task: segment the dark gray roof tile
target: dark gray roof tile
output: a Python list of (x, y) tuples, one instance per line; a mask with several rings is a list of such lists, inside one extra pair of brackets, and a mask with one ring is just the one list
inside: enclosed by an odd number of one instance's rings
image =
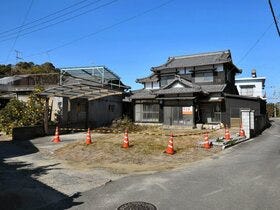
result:
[(227, 84), (222, 84), (220, 85), (202, 85), (201, 88), (205, 91), (210, 93), (221, 92), (225, 89), (226, 85)]
[(137, 79), (136, 82), (138, 83), (151, 82), (155, 82), (159, 80), (158, 76), (154, 74), (151, 74), (150, 76), (142, 78)]
[(171, 88), (169, 89), (161, 89), (157, 91), (156, 92), (157, 95), (164, 94), (175, 94), (190, 93), (200, 92), (203, 91), (199, 88)]
[(232, 61), (231, 56), (231, 54), (229, 50), (225, 50), (227, 51), (222, 51), (207, 53), (196, 54), (192, 55), (178, 56), (170, 57), (166, 63), (162, 65), (157, 67), (153, 67), (152, 70), (160, 70), (168, 68), (175, 68), (190, 67), (206, 65), (218, 64), (231, 62)]
[(139, 90), (133, 91), (133, 95), (129, 98), (134, 99), (152, 99), (156, 97), (156, 94), (155, 96), (154, 91), (150, 90), (143, 89)]

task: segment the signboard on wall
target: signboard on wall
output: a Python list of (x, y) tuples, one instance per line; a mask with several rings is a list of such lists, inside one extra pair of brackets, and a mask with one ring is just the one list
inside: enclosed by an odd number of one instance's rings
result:
[(192, 115), (193, 113), (193, 106), (188, 106), (190, 107), (182, 107), (182, 114), (185, 115)]

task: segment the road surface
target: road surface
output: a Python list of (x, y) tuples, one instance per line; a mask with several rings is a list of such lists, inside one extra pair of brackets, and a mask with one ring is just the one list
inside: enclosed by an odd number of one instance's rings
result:
[(280, 120), (276, 119), (271, 128), (264, 131), (262, 135), (251, 140), (228, 149), (220, 154), (203, 161), (197, 162), (182, 169), (161, 173), (157, 173), (150, 175), (142, 175), (132, 176), (108, 183), (104, 186), (84, 192), (77, 198), (73, 200), (81, 205), (73, 206), (72, 209), (115, 209), (125, 203), (133, 201), (142, 201), (150, 203), (162, 210), (167, 209), (227, 209), (280, 209)]

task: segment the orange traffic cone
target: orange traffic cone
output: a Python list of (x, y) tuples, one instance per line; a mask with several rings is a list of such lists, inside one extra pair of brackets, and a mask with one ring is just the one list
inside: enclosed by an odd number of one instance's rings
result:
[(123, 141), (122, 148), (129, 148), (129, 142), (128, 135), (128, 131), (126, 128), (124, 137)]
[(241, 137), (245, 137), (245, 131), (243, 129), (242, 122), (240, 125), (239, 136)]
[(224, 137), (226, 141), (229, 141), (231, 139), (228, 127), (227, 126), (226, 124), (225, 133), (225, 137)]
[(208, 134), (207, 131), (204, 135), (204, 144), (203, 144), (205, 149), (210, 149), (211, 147), (209, 140)]
[(173, 136), (174, 138), (173, 133), (172, 134), (171, 132), (170, 137), (167, 148), (166, 147), (165, 153), (172, 155), (174, 154), (173, 141)]
[(55, 132), (55, 135), (52, 141), (52, 142), (57, 143), (61, 142), (59, 135), (59, 129), (57, 125)]
[(86, 139), (86, 143), (87, 145), (92, 144), (91, 138), (91, 134), (90, 129), (89, 127), (87, 132)]

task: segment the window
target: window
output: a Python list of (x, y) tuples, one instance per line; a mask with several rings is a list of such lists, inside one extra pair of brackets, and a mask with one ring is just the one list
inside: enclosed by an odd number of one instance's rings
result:
[(153, 89), (159, 89), (159, 82), (153, 82)]
[(150, 82), (146, 82), (145, 85), (145, 89), (152, 89), (152, 83)]
[(179, 69), (177, 70), (178, 72), (178, 74), (186, 74), (186, 72), (184, 68)]
[(146, 82), (145, 85), (145, 89), (159, 89), (159, 82), (155, 81), (157, 82)]
[(248, 96), (253, 96), (253, 88), (255, 87), (251, 86), (252, 87), (246, 86), (248, 87), (241, 87), (241, 95)]
[(174, 80), (174, 76), (164, 76), (163, 78), (162, 76), (160, 83), (161, 83), (161, 87), (165, 86), (169, 84)]
[(217, 103), (215, 104), (214, 105), (213, 109), (212, 122), (220, 122), (221, 120), (221, 104)]
[(213, 82), (213, 72), (203, 72), (201, 73), (195, 73), (195, 82), (198, 83), (209, 82)]
[(182, 75), (185, 74), (190, 74), (192, 69), (190, 68), (181, 68), (177, 69), (178, 74)]
[(135, 107), (135, 121), (140, 122), (158, 122), (159, 120), (159, 105), (157, 104), (136, 104)]

